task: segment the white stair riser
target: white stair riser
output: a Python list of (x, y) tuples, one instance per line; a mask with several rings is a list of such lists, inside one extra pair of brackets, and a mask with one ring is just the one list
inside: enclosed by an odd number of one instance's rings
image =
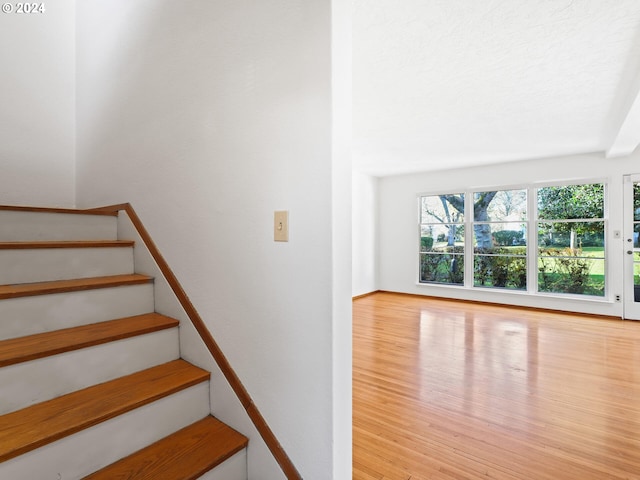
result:
[(113, 248), (69, 248), (35, 249), (0, 250), (0, 284), (17, 284), (94, 277), (133, 273), (133, 248)]
[(0, 340), (60, 329), (153, 312), (154, 308), (154, 299), (153, 284), (143, 284), (45, 295), (0, 300)]
[(0, 398), (0, 415), (13, 411), (78, 390), (179, 358), (178, 327), (169, 329), (39, 359), (9, 366), (0, 369), (0, 384), (3, 392)]
[(115, 240), (117, 236), (117, 218), (110, 216), (101, 216), (74, 214), (10, 211), (0, 211), (0, 242), (20, 241), (71, 240)]
[(246, 449), (244, 449), (228, 459), (224, 462), (205, 474), (199, 477), (198, 480), (247, 480), (247, 464)]
[(204, 417), (209, 414), (208, 391), (208, 382), (204, 382), (112, 419), (0, 464), (0, 478), (15, 480), (77, 480), (114, 462)]

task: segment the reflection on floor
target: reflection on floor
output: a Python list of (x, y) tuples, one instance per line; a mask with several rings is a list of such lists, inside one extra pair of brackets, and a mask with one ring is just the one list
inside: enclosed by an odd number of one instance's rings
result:
[(353, 384), (354, 480), (467, 479), (573, 480), (640, 479), (640, 322), (635, 322), (452, 301), (423, 297), (381, 293), (354, 300), (354, 353)]

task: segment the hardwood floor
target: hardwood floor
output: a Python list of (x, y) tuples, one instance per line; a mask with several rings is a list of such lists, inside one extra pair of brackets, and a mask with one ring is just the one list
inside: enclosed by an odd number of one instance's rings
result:
[(485, 479), (522, 480), (581, 480), (640, 479), (640, 322), (633, 322), (536, 311), (382, 293), (354, 300), (353, 330), (354, 354), (353, 377), (353, 478), (359, 480)]

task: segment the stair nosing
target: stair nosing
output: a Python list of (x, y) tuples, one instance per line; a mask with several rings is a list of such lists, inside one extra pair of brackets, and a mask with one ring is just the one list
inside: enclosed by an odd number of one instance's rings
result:
[(78, 279), (62, 280), (32, 283), (22, 284), (0, 285), (0, 300), (7, 299), (50, 294), (88, 290), (138, 284), (151, 283), (154, 279), (149, 276), (137, 274), (125, 274)]
[[(211, 374), (180, 359), (96, 385), (95, 385), (0, 416), (0, 463), (61, 439), (183, 390), (209, 380)], [(159, 388), (157, 383), (159, 379), (171, 384)], [(32, 438), (21, 438), (28, 432)], [(188, 378), (180, 379), (179, 375), (188, 375)], [(71, 418), (74, 414), (79, 418)], [(131, 385), (137, 386), (132, 390)], [(146, 391), (142, 394), (143, 386)]]
[(56, 241), (20, 241), (0, 242), (0, 250), (18, 250), (41, 249), (60, 249), (83, 248), (124, 248), (133, 247), (135, 242), (131, 240), (85, 240), (83, 241), (69, 240)]
[[(138, 315), (40, 333), (0, 341), (0, 367), (7, 366), (43, 358), (71, 351), (77, 350), (163, 330), (178, 327), (178, 320), (155, 313)], [(144, 326), (139, 324), (144, 320)]]

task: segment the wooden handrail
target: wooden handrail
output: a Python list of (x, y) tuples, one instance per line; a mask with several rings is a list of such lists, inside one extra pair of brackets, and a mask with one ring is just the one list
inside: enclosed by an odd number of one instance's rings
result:
[(231, 387), (285, 475), (288, 480), (302, 480), (301, 476), (277, 439), (243, 385), (224, 354), (216, 342), (171, 269), (153, 241), (131, 204), (125, 203), (116, 205), (102, 207), (94, 209), (83, 210), (88, 213), (108, 214), (114, 212), (125, 211), (177, 298)]
[(117, 216), (117, 211), (110, 211), (106, 210), (104, 211), (96, 210), (95, 212), (87, 210), (82, 210), (66, 208), (50, 207), (15, 206), (9, 205), (0, 205), (0, 211), (34, 212), (39, 213), (52, 213), (75, 214), (107, 215), (108, 216)]

